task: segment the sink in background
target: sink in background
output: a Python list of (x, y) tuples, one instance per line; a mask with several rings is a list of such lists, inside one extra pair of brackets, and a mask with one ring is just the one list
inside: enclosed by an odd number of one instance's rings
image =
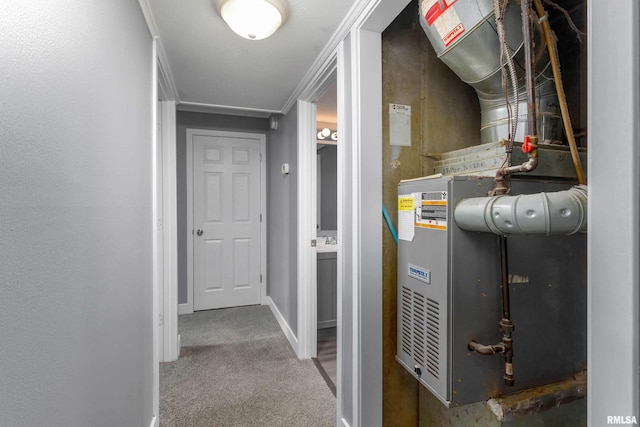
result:
[(339, 246), (337, 243), (336, 230), (330, 231), (320, 231), (317, 235), (317, 239), (316, 248), (318, 252), (337, 252)]

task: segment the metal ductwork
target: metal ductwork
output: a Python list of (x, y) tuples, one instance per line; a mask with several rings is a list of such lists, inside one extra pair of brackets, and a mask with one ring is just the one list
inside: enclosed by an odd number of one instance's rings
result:
[[(585, 364), (586, 356), (578, 333), (568, 338), (555, 324), (560, 316), (551, 315), (541, 319), (533, 309), (545, 304), (544, 312), (565, 314), (570, 309), (557, 303), (559, 299), (571, 294), (575, 325), (584, 327), (584, 307), (574, 302), (586, 294), (584, 286), (584, 234), (587, 230), (587, 186), (579, 185), (569, 189), (567, 183), (513, 178), (511, 174), (532, 171), (538, 166), (538, 142), (561, 142), (563, 126), (559, 97), (566, 113), (555, 48), (544, 12), (537, 0), (419, 0), (421, 24), (439, 58), (478, 93), (481, 110), (481, 143), (497, 143), (505, 138), (509, 141), (493, 182), (478, 176), (445, 175), (401, 182), (398, 191), (399, 217), (406, 227), (398, 241), (398, 361), (447, 406), (474, 402), (487, 396), (504, 394), (550, 381)], [(529, 284), (529, 274), (534, 285), (519, 289), (514, 304), (519, 325), (524, 325), (516, 340), (523, 341), (522, 352), (514, 359), (514, 325), (510, 292), (520, 276)], [(490, 356), (499, 354), (504, 357), (501, 385), (493, 375), (500, 365), (471, 356), (470, 352)], [(522, 150), (529, 159), (520, 165), (511, 166), (511, 154), (514, 140), (522, 141)], [(483, 344), (479, 339), (494, 341), (496, 314), (490, 314), (500, 301), (503, 308), (499, 321), (500, 341), (495, 344)], [(499, 236), (500, 272), (499, 289), (495, 269), (495, 238), (483, 233), (493, 233)], [(550, 337), (557, 341), (552, 352), (534, 344)], [(530, 25), (532, 2), (541, 18)], [(552, 295), (557, 281), (563, 284), (561, 296)], [(517, 235), (545, 235), (549, 238), (525, 238)], [(579, 163), (574, 162), (580, 183)], [(567, 276), (558, 279), (552, 276), (559, 273)], [(507, 251), (507, 240), (514, 243)], [(551, 46), (547, 51), (544, 37)]]
[[(517, 107), (519, 127), (513, 138), (521, 142), (528, 133), (524, 62), (524, 45), (522, 33), (522, 20), (518, 2), (511, 0), (507, 2), (504, 14), (504, 39), (510, 50), (501, 62), (501, 45), (498, 28), (495, 17), (493, 0), (420, 0), (420, 23), (440, 59), (446, 64), (464, 81), (476, 90), (481, 107), (481, 143), (497, 142), (510, 134), (507, 103), (502, 83), (501, 65), (510, 63), (509, 68), (516, 74), (511, 78), (512, 86), (517, 84), (518, 100)], [(536, 19), (535, 44), (537, 115), (537, 134), (540, 142), (562, 142), (562, 118), (554, 84), (550, 62), (540, 25)], [(512, 87), (510, 93), (512, 112), (516, 111), (514, 96)]]
[(567, 235), (587, 231), (587, 186), (579, 185), (565, 191), (510, 196), (480, 197), (462, 200), (455, 208), (454, 215), (455, 222), (461, 229), (469, 231), (488, 232), (500, 235), (513, 234), (536, 235), (563, 234)]

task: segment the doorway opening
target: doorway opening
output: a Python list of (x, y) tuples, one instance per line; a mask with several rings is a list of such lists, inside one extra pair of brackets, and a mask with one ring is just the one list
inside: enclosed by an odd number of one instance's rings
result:
[(335, 72), (330, 78), (331, 84), (316, 102), (316, 135), (317, 205), (316, 209), (317, 219), (316, 229), (317, 315), (316, 357), (314, 361), (334, 394), (336, 395), (337, 369), (337, 256), (339, 245), (337, 237), (337, 147), (339, 136), (337, 121), (337, 82)]

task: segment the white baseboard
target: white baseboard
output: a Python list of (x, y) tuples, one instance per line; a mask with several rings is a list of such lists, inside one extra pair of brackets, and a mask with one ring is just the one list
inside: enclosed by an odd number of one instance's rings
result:
[(325, 321), (319, 321), (317, 327), (317, 329), (331, 328), (337, 326), (337, 321), (335, 320), (329, 320)]
[(155, 414), (151, 420), (150, 427), (159, 427), (159, 420), (157, 416)]
[(299, 352), (298, 348), (299, 346), (298, 341), (295, 335), (286, 321), (271, 298), (267, 296), (267, 303), (279, 324), (282, 330), (289, 342), (297, 356), (299, 357)]
[(181, 336), (179, 333), (177, 341), (177, 359), (179, 359), (181, 348)]
[(349, 423), (343, 418), (342, 417), (341, 422), (343, 427), (350, 427)]
[(192, 308), (189, 304), (185, 303), (183, 304), (178, 304), (178, 315), (186, 314), (190, 314), (193, 313), (193, 309)]

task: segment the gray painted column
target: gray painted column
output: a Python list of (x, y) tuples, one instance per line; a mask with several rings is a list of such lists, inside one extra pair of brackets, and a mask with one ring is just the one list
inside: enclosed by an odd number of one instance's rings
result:
[(639, 317), (640, 295), (639, 283), (640, 235), (640, 176), (638, 169), (640, 162), (640, 82), (640, 3), (636, 0), (600, 1), (588, 1), (589, 31), (589, 100), (589, 225), (588, 229), (589, 265), (589, 345), (588, 352), (589, 368), (588, 408), (589, 426), (607, 425), (609, 416), (635, 417), (640, 423), (640, 368), (639, 345), (640, 336)]
[(360, 103), (356, 125), (359, 129), (359, 140), (354, 142), (357, 147), (358, 175), (355, 180), (359, 183), (357, 206), (357, 233), (360, 260), (357, 266), (359, 279), (357, 291), (359, 295), (359, 348), (357, 352), (360, 362), (359, 378), (360, 416), (358, 425), (370, 427), (382, 425), (382, 261), (382, 216), (380, 211), (382, 204), (382, 124), (380, 119), (382, 115), (382, 70), (381, 33), (361, 30), (356, 35), (358, 45), (355, 51), (355, 59), (359, 65), (359, 88), (355, 88), (360, 96)]

